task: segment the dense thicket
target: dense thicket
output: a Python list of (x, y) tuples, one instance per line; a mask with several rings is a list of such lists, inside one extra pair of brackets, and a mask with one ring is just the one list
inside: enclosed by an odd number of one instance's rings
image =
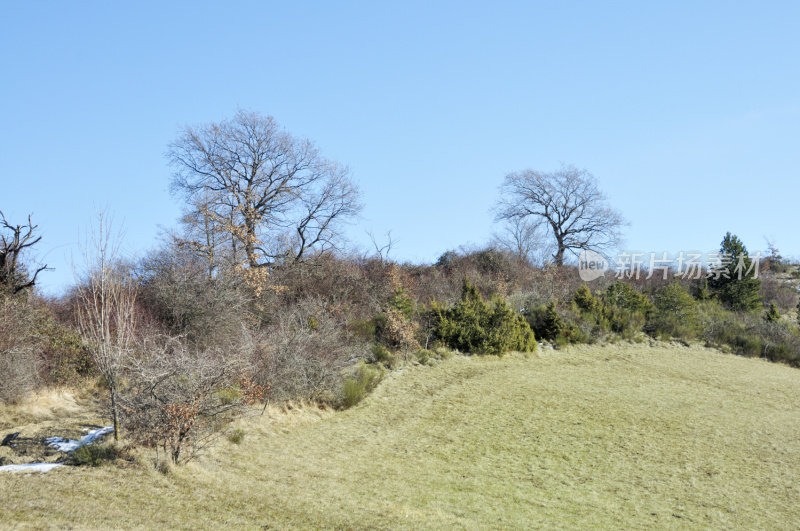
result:
[[(214, 269), (180, 238), (171, 238), (136, 264), (111, 263), (114, 276), (136, 295), (130, 321), (136, 324), (129, 344), (119, 358), (118, 398), (123, 436), (133, 441), (158, 448), (175, 461), (189, 458), (244, 406), (257, 401), (309, 400), (335, 407), (350, 407), (377, 383), (384, 371), (406, 363), (433, 363), (452, 349), (467, 353), (500, 355), (508, 351), (533, 351), (541, 341), (559, 348), (573, 343), (657, 339), (703, 342), (740, 354), (800, 365), (800, 330), (796, 324), (797, 292), (785, 279), (765, 270), (760, 282), (688, 280), (671, 274), (618, 280), (611, 274), (585, 285), (573, 266), (537, 268), (518, 255), (494, 248), (447, 251), (432, 265), (400, 264), (382, 257), (323, 252), (269, 267), (251, 268), (218, 255)], [(92, 285), (82, 284), (59, 300), (44, 300), (31, 289), (0, 294), (0, 401), (11, 403), (42, 384), (80, 384), (82, 379), (106, 376), (95, 355), (97, 344), (78, 323)], [(119, 323), (111, 322), (109, 333), (112, 337)]]

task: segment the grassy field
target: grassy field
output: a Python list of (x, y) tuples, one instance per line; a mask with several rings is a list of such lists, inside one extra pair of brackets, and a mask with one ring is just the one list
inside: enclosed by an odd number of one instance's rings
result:
[(61, 468), (46, 474), (3, 474), (0, 478), (0, 526), (144, 527), (383, 528), (687, 527), (797, 529), (800, 518), (800, 370), (694, 347), (627, 345), (540, 352), (532, 356), (452, 358), (433, 367), (416, 367), (393, 372), (362, 404), (340, 414), (306, 408), (285, 413), (273, 411), (238, 422), (247, 435), (239, 446), (223, 439), (200, 460), (163, 475), (142, 463), (123, 467)]

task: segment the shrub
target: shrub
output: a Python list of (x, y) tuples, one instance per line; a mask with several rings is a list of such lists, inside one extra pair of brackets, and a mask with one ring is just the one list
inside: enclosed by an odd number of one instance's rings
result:
[(39, 363), (37, 352), (41, 342), (38, 336), (36, 310), (27, 292), (14, 296), (0, 295), (0, 402), (14, 403), (20, 401), (26, 394), (37, 386)]
[(635, 311), (617, 307), (612, 307), (607, 310), (608, 316), (609, 330), (625, 339), (632, 339), (643, 330), (646, 321), (645, 313), (639, 311)]
[(747, 356), (759, 356), (762, 346), (759, 338), (748, 332), (741, 319), (735, 314), (723, 308), (720, 302), (716, 300), (707, 300), (698, 305), (698, 321), (702, 330), (701, 335), (707, 346), (722, 347), (728, 347), (735, 353)]
[(800, 362), (800, 337), (783, 322), (770, 321), (747, 313), (737, 313), (725, 310), (718, 301), (707, 301), (699, 306), (699, 319), (702, 326), (702, 334), (708, 346), (728, 348), (736, 354), (753, 357), (763, 357), (773, 361), (781, 361), (797, 366)]
[(406, 293), (403, 287), (398, 287), (394, 292), (394, 294), (390, 297), (389, 302), (390, 307), (401, 313), (406, 319), (411, 319), (414, 312), (414, 302)]
[(535, 336), (549, 341), (559, 347), (566, 346), (570, 344), (591, 342), (592, 333), (598, 334), (597, 325), (593, 319), (587, 320), (584, 315), (568, 309), (562, 309), (560, 314), (555, 301), (551, 300), (547, 305), (541, 306), (528, 313), (528, 322), (533, 330)]
[(648, 315), (644, 330), (651, 336), (664, 339), (675, 338), (685, 340), (689, 340), (695, 337), (699, 331), (696, 305), (694, 299), (679, 283), (675, 282), (658, 290), (654, 296), (654, 309)]
[(239, 352), (228, 350), (193, 351), (174, 338), (146, 337), (140, 342), (138, 355), (130, 361), (126, 373), (126, 386), (121, 393), (120, 398), (123, 414), (123, 426), (131, 440), (144, 446), (163, 450), (175, 464), (195, 457), (198, 451), (214, 440), (224, 426), (242, 412), (244, 407), (264, 398), (267, 389), (244, 378), (244, 356)]
[(724, 285), (717, 293), (721, 301), (727, 305), (732, 311), (755, 311), (761, 308), (762, 302), (759, 293), (760, 279), (744, 278)]
[(622, 282), (616, 282), (607, 287), (603, 297), (604, 301), (607, 305), (635, 312), (647, 313), (652, 307), (652, 304), (646, 295), (637, 290), (629, 284)]
[(88, 466), (97, 467), (104, 463), (115, 461), (121, 454), (115, 446), (104, 444), (87, 444), (77, 448), (70, 456), (68, 461), (70, 465), (79, 466)]
[(437, 304), (432, 304), (431, 310), (434, 315), (434, 335), (447, 346), (464, 352), (499, 355), (512, 350), (527, 352), (535, 350), (536, 346), (534, 334), (523, 317), (512, 310), (507, 303), (497, 296), (490, 305), (485, 302), (475, 286), (465, 278), (462, 288), (461, 300), (448, 310)]
[(768, 322), (777, 322), (781, 320), (781, 315), (776, 306), (774, 302), (771, 302), (769, 308), (765, 314), (764, 319)]
[[(302, 399), (333, 403), (337, 401), (344, 376), (343, 371), (360, 359), (367, 359), (370, 355), (367, 342), (349, 331), (342, 319), (329, 304), (318, 298), (309, 298), (300, 301), (280, 314), (275, 321), (257, 338), (252, 357), (253, 379), (262, 386), (271, 385), (270, 398), (278, 401)], [(309, 316), (314, 316), (316, 325), (313, 329), (309, 327)]]
[(222, 268), (212, 275), (208, 271), (208, 267), (193, 251), (192, 246), (184, 246), (179, 239), (144, 257), (137, 267), (140, 283), (140, 294), (139, 301), (159, 324), (174, 334), (186, 337), (191, 344), (203, 348), (224, 345), (230, 338), (239, 336), (243, 322), (247, 319), (250, 297), (241, 273), (232, 268)]
[(375, 363), (380, 363), (390, 369), (394, 367), (397, 361), (396, 356), (385, 347), (379, 344), (374, 344), (371, 350), (372, 354), (372, 361)]
[(796, 366), (800, 366), (800, 337), (783, 323), (766, 321), (752, 316), (747, 316), (748, 323), (747, 332), (753, 337), (757, 337), (761, 344), (761, 351), (758, 355), (771, 361), (780, 361)]
[(241, 389), (235, 384), (228, 387), (223, 388), (217, 392), (217, 397), (219, 400), (221, 405), (226, 405), (224, 406), (235, 404), (242, 400), (243, 394)]
[(245, 431), (240, 428), (234, 428), (228, 435), (228, 440), (232, 443), (237, 445), (242, 443), (244, 439), (245, 435)]
[(96, 375), (96, 368), (90, 352), (86, 347), (77, 331), (61, 324), (52, 322), (44, 330), (44, 339), (42, 347), (42, 356), (44, 364), (43, 374), (47, 381), (57, 384), (73, 384), (80, 379)]
[(373, 367), (364, 364), (360, 364), (353, 375), (345, 379), (342, 390), (342, 397), (340, 403), (341, 407), (346, 408), (352, 407), (361, 401), (371, 390), (375, 388), (380, 381), (382, 377), (381, 371)]
[(583, 284), (575, 293), (573, 296), (573, 301), (578, 308), (582, 311), (594, 315), (599, 314), (602, 310), (602, 303), (598, 298), (593, 295), (587, 285)]
[(764, 276), (761, 280), (760, 294), (765, 303), (775, 303), (778, 309), (783, 312), (787, 312), (794, 309), (800, 300), (797, 289), (790, 283), (783, 281), (772, 276)]
[(420, 349), (414, 354), (418, 362), (424, 365), (432, 364), (433, 360), (437, 357), (435, 352), (425, 349)]
[(376, 319), (376, 336), (381, 342), (390, 347), (408, 349), (415, 349), (419, 347), (416, 337), (418, 330), (418, 324), (410, 320), (400, 311), (389, 305)]
[(552, 300), (546, 305), (535, 309), (529, 313), (528, 321), (536, 336), (549, 341), (553, 341), (565, 330), (566, 326), (556, 308), (556, 302)]

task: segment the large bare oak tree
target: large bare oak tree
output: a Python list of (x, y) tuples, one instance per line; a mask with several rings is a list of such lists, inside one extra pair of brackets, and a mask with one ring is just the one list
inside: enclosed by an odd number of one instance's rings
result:
[(341, 222), (360, 212), (359, 191), (351, 180), (347, 168), (321, 156), (317, 148), (307, 139), (296, 138), (281, 128), (272, 117), (240, 110), (232, 119), (183, 130), (178, 139), (171, 144), (168, 156), (174, 168), (173, 190), (184, 194), (195, 218), (201, 220), (206, 232), (222, 227), (235, 260), (240, 253), (251, 268), (267, 266), (281, 260), (300, 260), (311, 251), (320, 251), (335, 245)]
[(607, 204), (606, 197), (600, 190), (596, 180), (588, 171), (569, 166), (564, 166), (558, 170), (549, 173), (532, 170), (511, 173), (507, 175), (501, 188), (501, 197), (497, 206), (497, 220), (516, 225), (525, 220), (528, 230), (543, 229), (551, 235), (555, 251), (552, 257), (556, 266), (564, 265), (565, 255), (568, 251), (577, 253), (581, 250), (593, 250), (601, 253), (620, 243), (621, 229), (625, 222), (621, 215)]

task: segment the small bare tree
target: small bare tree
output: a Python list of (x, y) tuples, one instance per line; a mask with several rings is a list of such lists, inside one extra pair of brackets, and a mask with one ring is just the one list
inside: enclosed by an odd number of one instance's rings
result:
[(22, 252), (40, 242), (41, 237), (34, 234), (38, 227), (32, 223), (31, 216), (29, 216), (26, 224), (11, 225), (0, 210), (0, 229), (9, 231), (5, 234), (0, 234), (0, 288), (4, 288), (14, 294), (34, 286), (38, 276), (41, 272), (47, 269), (46, 265), (36, 268), (32, 275), (28, 275), (20, 260)]
[(551, 260), (551, 256), (554, 251), (554, 246), (549, 239), (545, 228), (536, 224), (534, 220), (523, 217), (515, 217), (505, 221), (500, 231), (493, 235), (493, 243), (499, 248), (510, 252), (519, 259), (540, 267), (545, 266), (547, 262)]
[(337, 237), (337, 223), (360, 212), (359, 193), (349, 177), (349, 169), (322, 157), (317, 149), (309, 140), (296, 138), (280, 128), (272, 117), (239, 110), (233, 119), (196, 128), (187, 128), (170, 147), (169, 158), (175, 170), (172, 189), (185, 195), (191, 205), (202, 204), (205, 210), (200, 219), (222, 226), (230, 236), (233, 247), (243, 249), (249, 268), (268, 266), (278, 260), (300, 260), (312, 249), (321, 250), (334, 244)]
[(134, 333), (136, 321), (135, 303), (136, 299), (136, 290), (129, 275), (122, 272), (118, 262), (120, 237), (114, 235), (110, 218), (105, 214), (99, 214), (97, 224), (90, 233), (84, 249), (84, 259), (87, 270), (84, 278), (78, 280), (78, 322), (80, 333), (92, 356), (94, 362), (109, 389), (115, 441), (119, 439), (119, 410), (118, 397), (121, 373), (126, 359), (134, 349)]
[(544, 228), (551, 234), (555, 248), (553, 259), (557, 266), (563, 265), (566, 251), (593, 250), (599, 252), (608, 250), (619, 243), (621, 236), (620, 228), (625, 223), (621, 215), (606, 204), (606, 198), (599, 188), (596, 180), (589, 172), (570, 166), (565, 166), (554, 172), (548, 173), (530, 170), (508, 174), (501, 188), (501, 198), (497, 206), (497, 221), (529, 220), (534, 228)]

